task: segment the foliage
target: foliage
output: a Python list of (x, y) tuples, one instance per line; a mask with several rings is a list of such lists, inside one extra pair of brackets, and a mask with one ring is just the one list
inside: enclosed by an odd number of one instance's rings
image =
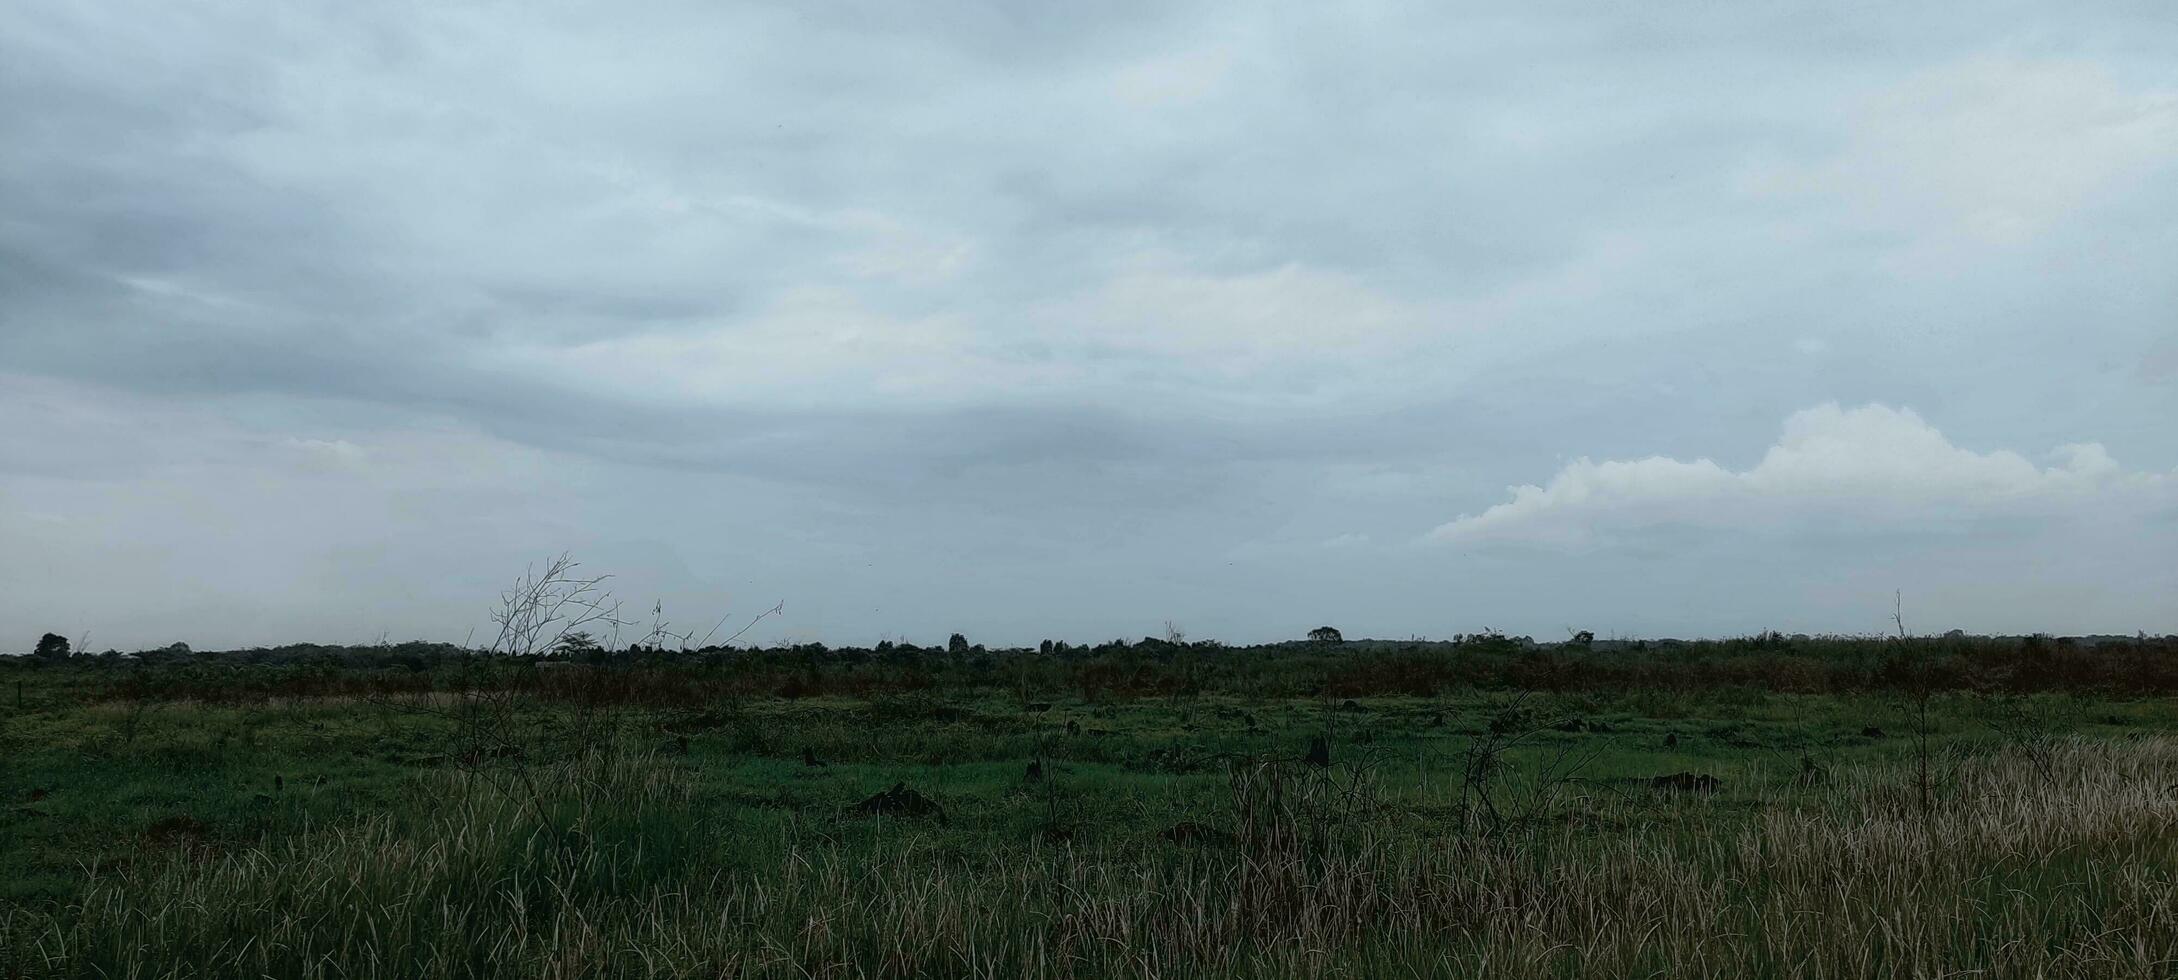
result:
[(54, 660), (65, 659), (71, 655), (71, 643), (66, 637), (50, 632), (42, 636), (35, 647), (34, 656), (43, 660)]

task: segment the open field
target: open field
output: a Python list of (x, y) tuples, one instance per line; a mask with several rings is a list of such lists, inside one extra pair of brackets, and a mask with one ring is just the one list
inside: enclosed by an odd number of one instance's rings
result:
[[(2167, 641), (2038, 655), (1937, 643), (1783, 641), (1608, 653), (1503, 648), (1489, 637), (1474, 644), (1255, 650), (1142, 644), (1121, 651), (859, 657), (839, 650), (608, 658), (544, 668), (456, 657), (199, 655), (0, 668), (0, 976), (1083, 976), (2169, 976), (2178, 970), (2178, 705), (2083, 666), (2099, 656), (2143, 664), (2130, 683), (2151, 686), (2171, 654)], [(1580, 664), (1609, 655), (1631, 680), (1598, 690)], [(1509, 683), (1503, 672), (1527, 663), (1557, 689)]]
[(2178, 2), (1036, 2), (0, 0), (0, 980), (2178, 980)]

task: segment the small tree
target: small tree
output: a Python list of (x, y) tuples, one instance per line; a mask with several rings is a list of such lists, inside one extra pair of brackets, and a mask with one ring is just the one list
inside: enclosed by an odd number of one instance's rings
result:
[(1330, 626), (1323, 626), (1310, 630), (1307, 637), (1312, 641), (1327, 644), (1337, 644), (1343, 642), (1343, 636), (1339, 630)]
[(550, 647), (547, 655), (571, 659), (588, 660), (598, 653), (602, 652), (602, 647), (588, 631), (573, 631), (559, 637)]
[(950, 654), (959, 655), (969, 653), (970, 646), (964, 635), (960, 633), (955, 633), (949, 638), (947, 648)]
[(35, 649), (35, 656), (41, 659), (58, 660), (68, 658), (71, 653), (71, 643), (66, 637), (53, 633), (46, 633), (39, 640)]

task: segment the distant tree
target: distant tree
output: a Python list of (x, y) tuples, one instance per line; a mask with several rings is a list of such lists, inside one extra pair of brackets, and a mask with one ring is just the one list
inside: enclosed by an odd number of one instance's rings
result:
[(1041, 641), (1039, 649), (1040, 654), (1048, 656), (1054, 652), (1054, 646), (1053, 641), (1046, 639)]
[(1323, 626), (1311, 630), (1307, 635), (1310, 640), (1319, 643), (1334, 644), (1343, 643), (1343, 636), (1339, 630), (1330, 626)]
[[(572, 631), (558, 638), (549, 649), (549, 655), (572, 658), (586, 657), (601, 650), (600, 645), (588, 631)], [(630, 647), (632, 652), (638, 647)]]
[(1581, 630), (1572, 634), (1570, 641), (1571, 645), (1585, 648), (1591, 646), (1594, 640), (1594, 632), (1587, 630)]
[(966, 654), (971, 647), (964, 635), (960, 633), (953, 633), (948, 641), (947, 649), (950, 654)]
[(54, 633), (46, 633), (39, 640), (35, 649), (35, 656), (41, 659), (57, 660), (69, 657), (71, 652), (71, 644), (67, 638)]

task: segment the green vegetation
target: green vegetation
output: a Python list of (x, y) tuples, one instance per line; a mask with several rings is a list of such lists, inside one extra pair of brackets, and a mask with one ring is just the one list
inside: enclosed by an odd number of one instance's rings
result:
[(1104, 976), (2170, 976), (2178, 966), (2178, 707), (2158, 695), (2178, 656), (2171, 640), (1788, 639), (1632, 646), (1587, 638), (1549, 647), (1484, 633), (1449, 644), (1314, 641), (1247, 650), (1167, 641), (991, 652), (957, 639), (948, 649), (608, 651), (594, 644), (543, 644), (574, 656), (484, 657), (438, 646), (21, 658), (0, 662), (0, 977)]

